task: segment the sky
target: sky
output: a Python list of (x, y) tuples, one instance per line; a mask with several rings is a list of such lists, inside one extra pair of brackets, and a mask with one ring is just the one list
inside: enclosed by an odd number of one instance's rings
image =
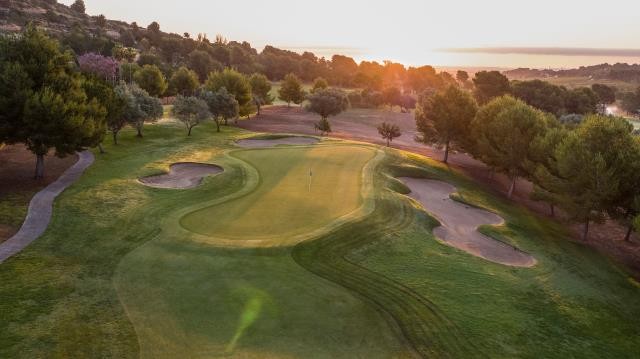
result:
[[(212, 40), (218, 33), (230, 40), (247, 41), (260, 50), (267, 44), (300, 52), (307, 50), (329, 57), (335, 53), (349, 55), (358, 60), (390, 60), (413, 65), (563, 68), (602, 63), (628, 62), (640, 63), (640, 1), (634, 0), (481, 0), (442, 0), (438, 1), (422, 0), (324, 0), (320, 1), (286, 0), (259, 1), (255, 0), (190, 0), (172, 1), (150, 0), (84, 0), (90, 15), (104, 14), (107, 18), (128, 21), (144, 26), (153, 21), (158, 21), (163, 31), (179, 33), (206, 33)], [(67, 5), (74, 0), (61, 0)]]

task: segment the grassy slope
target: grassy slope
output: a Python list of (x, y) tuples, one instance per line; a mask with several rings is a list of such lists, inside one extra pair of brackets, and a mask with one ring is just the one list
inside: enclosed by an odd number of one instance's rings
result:
[[(234, 152), (233, 156), (249, 164), (257, 169), (261, 180), (257, 188), (242, 198), (193, 212), (182, 219), (181, 224), (194, 232), (225, 238), (245, 238), (299, 235), (321, 228), (337, 218), (356, 210), (361, 203), (360, 194), (360, 174), (365, 163), (373, 157), (374, 152), (371, 148), (338, 146), (311, 146), (306, 148), (281, 148), (261, 150), (246, 150)], [(309, 192), (309, 168), (313, 171), (311, 190)]]
[[(399, 194), (383, 188), (390, 187), (401, 192), (406, 188), (380, 173), (375, 177), (376, 205), (373, 215), (343, 226), (324, 237), (289, 248), (238, 249), (213, 247), (161, 230), (164, 220), (188, 205), (200, 202), (204, 194), (224, 197), (242, 188), (241, 166), (222, 157), (222, 149), (243, 133), (228, 129), (218, 136), (209, 125), (197, 128), (189, 139), (180, 126), (148, 126), (145, 140), (134, 139), (132, 131), (123, 132), (121, 147), (107, 147), (108, 155), (100, 156), (81, 181), (65, 192), (56, 203), (53, 222), (45, 235), (21, 254), (0, 266), (0, 357), (74, 356), (85, 357), (153, 355), (163, 349), (168, 356), (210, 356), (234, 347), (236, 354), (248, 356), (385, 357), (404, 354), (399, 337), (423, 353), (438, 355), (510, 357), (639, 357), (636, 341), (640, 333), (639, 286), (596, 253), (562, 240), (564, 231), (552, 223), (532, 217), (526, 210), (493, 198), (469, 182), (418, 157), (390, 152), (379, 170), (395, 175), (429, 175), (456, 183), (467, 201), (495, 210), (509, 222), (505, 227), (483, 229), (489, 234), (514, 243), (533, 254), (540, 263), (535, 269), (513, 269), (486, 262), (431, 240), (430, 230), (436, 223)], [(210, 161), (226, 166), (223, 174), (207, 179), (201, 188), (187, 191), (157, 190), (138, 185), (135, 179), (167, 168), (170, 163), (181, 160)], [(402, 165), (411, 164), (429, 169), (425, 171)]]

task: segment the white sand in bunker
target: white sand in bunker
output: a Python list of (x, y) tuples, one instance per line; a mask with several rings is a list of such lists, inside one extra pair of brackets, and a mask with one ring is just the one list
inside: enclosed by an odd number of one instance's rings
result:
[(315, 138), (307, 137), (299, 137), (291, 136), (293, 137), (288, 137), (269, 139), (243, 139), (236, 142), (238, 146), (248, 148), (261, 148), (272, 147), (280, 145), (308, 145), (317, 143), (319, 140)]
[(501, 217), (491, 212), (462, 204), (451, 199), (450, 194), (456, 191), (455, 187), (445, 182), (425, 179), (403, 177), (399, 178), (412, 190), (410, 196), (418, 202), (442, 224), (434, 230), (434, 235), (449, 245), (490, 261), (510, 266), (529, 267), (536, 265), (536, 260), (530, 255), (512, 246), (488, 237), (480, 233), (477, 228), (482, 225), (498, 225), (504, 222)]
[(171, 164), (169, 173), (140, 178), (139, 181), (143, 184), (148, 186), (157, 188), (180, 189), (185, 189), (197, 187), (202, 181), (204, 177), (218, 174), (223, 172), (223, 168), (217, 165), (200, 163), (184, 162)]

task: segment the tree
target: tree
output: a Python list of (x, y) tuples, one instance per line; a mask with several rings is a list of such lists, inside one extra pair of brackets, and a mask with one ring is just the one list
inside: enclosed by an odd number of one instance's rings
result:
[(571, 220), (583, 223), (584, 227), (582, 238), (586, 240), (588, 236), (590, 222), (603, 222), (606, 214), (621, 205), (616, 203), (625, 192), (623, 189), (625, 181), (631, 179), (628, 175), (630, 171), (628, 159), (633, 139), (630, 134), (630, 125), (623, 119), (616, 119), (599, 115), (590, 115), (585, 120), (576, 130), (570, 132), (556, 148), (555, 153), (557, 175), (548, 171), (544, 167), (540, 167), (538, 176), (544, 183), (545, 187), (550, 189), (560, 206)]
[(146, 121), (154, 121), (162, 117), (163, 113), (163, 108), (159, 99), (151, 96), (143, 89), (134, 84), (132, 85), (122, 85), (121, 91), (125, 91), (122, 95), (126, 100), (126, 104), (123, 110), (123, 116), (129, 124), (131, 124), (137, 131), (137, 137), (143, 137), (143, 126)]
[(600, 113), (606, 114), (606, 110), (607, 106), (615, 102), (616, 100), (616, 87), (609, 86), (602, 84), (593, 84), (591, 87), (592, 90), (597, 96)]
[(126, 125), (126, 121), (123, 117), (123, 113), (126, 106), (126, 99), (120, 95), (116, 88), (114, 89), (111, 84), (101, 78), (96, 76), (86, 78), (83, 82), (83, 88), (89, 100), (94, 99), (100, 103), (105, 108), (106, 112), (104, 128), (100, 130), (99, 135), (96, 141), (100, 140), (99, 147), (102, 154), (103, 150), (101, 144), (105, 133), (107, 129), (112, 132), (114, 139), (114, 143), (117, 144), (117, 133)]
[(134, 75), (134, 79), (137, 85), (144, 90), (151, 96), (158, 97), (162, 96), (167, 89), (168, 85), (164, 76), (160, 70), (156, 65), (144, 65), (141, 70), (137, 71)]
[(109, 112), (107, 115), (107, 129), (111, 132), (114, 145), (118, 145), (118, 133), (129, 123), (128, 118), (127, 111), (136, 108), (135, 103), (135, 99), (129, 91), (127, 85), (122, 84), (115, 87), (113, 97), (111, 100), (115, 104), (117, 104), (118, 111)]
[(82, 72), (98, 76), (106, 81), (115, 82), (117, 72), (119, 65), (117, 61), (113, 58), (94, 53), (87, 53), (77, 58), (77, 61)]
[(566, 92), (565, 97), (565, 106), (568, 113), (582, 114), (583, 115), (596, 113), (597, 111), (598, 99), (596, 93), (589, 88), (583, 87), (581, 88), (577, 88)]
[(544, 111), (558, 116), (563, 114), (565, 111), (565, 104), (564, 100), (566, 89), (553, 85), (547, 82), (539, 80), (533, 80), (531, 81), (515, 81), (512, 85), (512, 90), (513, 96), (532, 106)]
[(73, 71), (71, 54), (61, 52), (59, 43), (29, 24), (21, 36), (0, 38), (0, 113), (0, 142), (13, 143), (24, 143), (30, 151), (37, 156), (35, 178), (42, 178), (44, 174), (44, 156), (53, 148), (57, 156), (62, 157), (99, 144), (104, 134), (105, 108), (95, 99), (88, 99), (82, 85), (84, 80), (81, 74)]
[(558, 146), (567, 135), (569, 131), (566, 126), (559, 125), (560, 122), (551, 122), (550, 128), (542, 135), (535, 138), (531, 146), (531, 154), (530, 156), (531, 166), (529, 170), (530, 174), (530, 180), (535, 184), (530, 196), (532, 200), (543, 201), (549, 203), (551, 216), (555, 216), (555, 209), (559, 202), (553, 192), (553, 188), (549, 187), (544, 180), (544, 173), (549, 173), (556, 177), (560, 176), (557, 170), (557, 160), (555, 151)]
[(186, 125), (189, 137), (191, 134), (192, 128), (196, 126), (211, 116), (208, 108), (208, 104), (202, 99), (195, 97), (190, 97), (178, 96), (175, 101), (172, 110), (173, 116), (177, 118)]
[(201, 50), (195, 50), (188, 55), (188, 62), (189, 68), (196, 72), (198, 74), (200, 82), (205, 82), (209, 74), (214, 71), (218, 71), (222, 70), (223, 66), (218, 62), (214, 60), (208, 52)]
[(86, 10), (85, 4), (83, 0), (75, 0), (73, 4), (69, 6), (72, 11), (82, 14), (85, 14)]
[(398, 125), (392, 124), (386, 122), (382, 122), (377, 128), (378, 131), (381, 136), (386, 142), (387, 147), (389, 147), (390, 143), (393, 139), (401, 136), (400, 129)]
[(479, 104), (484, 105), (494, 98), (502, 96), (511, 92), (510, 82), (506, 76), (497, 71), (481, 71), (476, 73), (473, 82), (475, 86), (475, 96)]
[(321, 89), (325, 89), (329, 87), (329, 85), (327, 81), (323, 78), (321, 77), (319, 77), (314, 80), (312, 88), (310, 92), (313, 94), (316, 91)]
[(320, 130), (322, 135), (327, 132), (331, 132), (331, 128), (328, 121), (328, 117), (337, 115), (349, 108), (349, 101), (346, 94), (342, 91), (337, 89), (320, 89), (308, 97), (309, 103), (307, 107), (308, 111), (316, 113), (321, 116), (321, 121), (315, 124), (316, 129)]
[(444, 147), (445, 149), (443, 162), (447, 164), (450, 149), (453, 144), (463, 148), (469, 147), (465, 144), (469, 142), (469, 127), (477, 111), (477, 105), (475, 101), (469, 93), (455, 86), (449, 86), (448, 88), (441, 90), (431, 97), (422, 98), (417, 107), (415, 117), (418, 133), (416, 140), (425, 144), (434, 145), (439, 148)]
[(222, 87), (218, 91), (214, 92), (206, 90), (202, 91), (199, 96), (206, 103), (211, 114), (217, 126), (217, 132), (220, 132), (220, 125), (223, 120), (226, 125), (228, 119), (237, 117), (239, 112), (239, 105), (235, 97), (226, 90), (226, 88)]
[(179, 94), (185, 96), (192, 95), (199, 85), (198, 75), (193, 71), (183, 66), (182, 66), (172, 75), (169, 84), (169, 91), (173, 94)]
[(301, 82), (297, 76), (292, 73), (290, 73), (285, 76), (278, 93), (281, 100), (287, 102), (287, 106), (290, 107), (290, 103), (301, 104), (304, 100), (305, 96), (305, 92), (302, 88)]
[(148, 25), (147, 30), (154, 33), (159, 33), (160, 31), (160, 26), (158, 22), (154, 21)]
[(315, 130), (320, 131), (320, 135), (323, 136), (327, 134), (332, 132), (331, 126), (327, 118), (322, 118), (319, 122), (315, 123), (314, 126)]
[(634, 92), (627, 92), (622, 95), (621, 102), (621, 107), (624, 111), (633, 116), (636, 117), (640, 115), (640, 87)]
[(99, 15), (95, 17), (96, 25), (101, 28), (105, 28), (107, 24), (107, 20), (106, 17), (102, 14)]
[(266, 76), (258, 73), (254, 73), (249, 79), (250, 86), (251, 86), (254, 103), (256, 107), (257, 111), (257, 115), (260, 115), (261, 106), (271, 104), (273, 101), (273, 97), (270, 93), (272, 88), (271, 82), (267, 78)]
[(204, 86), (208, 91), (215, 92), (224, 87), (227, 91), (235, 97), (239, 105), (239, 116), (244, 116), (251, 113), (252, 103), (251, 85), (245, 75), (229, 68), (227, 68), (221, 72), (216, 72), (210, 73)]
[(383, 95), (384, 103), (389, 105), (391, 109), (394, 105), (401, 106), (401, 103), (402, 95), (400, 91), (397, 87), (389, 87), (385, 89), (384, 88)]
[(409, 110), (415, 109), (417, 102), (417, 100), (412, 96), (407, 94), (403, 94), (400, 98), (399, 105), (401, 109), (402, 112), (407, 113), (411, 111)]
[(535, 139), (545, 133), (549, 119), (543, 112), (532, 107), (521, 101), (507, 98), (497, 98), (480, 109), (472, 124), (472, 130), (477, 139), (476, 151), (480, 158), (492, 168), (504, 173), (511, 179), (511, 185), (508, 194), (509, 199), (514, 192), (517, 179), (522, 176), (529, 177), (532, 171), (531, 162), (532, 150), (531, 146)]
[(456, 74), (456, 80), (460, 82), (462, 85), (466, 84), (469, 79), (469, 75), (466, 71), (460, 70), (458, 70)]

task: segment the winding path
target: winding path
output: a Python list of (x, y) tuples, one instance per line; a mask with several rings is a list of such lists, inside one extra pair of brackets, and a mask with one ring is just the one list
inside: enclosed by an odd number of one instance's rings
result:
[(434, 235), (449, 245), (490, 261), (501, 264), (518, 267), (533, 267), (536, 263), (535, 258), (515, 247), (488, 237), (478, 231), (478, 227), (482, 225), (498, 225), (505, 222), (501, 217), (491, 212), (481, 209), (468, 206), (450, 199), (450, 194), (456, 192), (456, 188), (446, 182), (424, 179), (403, 177), (399, 179), (407, 185), (412, 192), (408, 195), (418, 202), (438, 219), (441, 225), (433, 230)]
[(79, 157), (78, 162), (68, 169), (54, 182), (50, 184), (35, 195), (30, 202), (27, 215), (25, 220), (19, 231), (12, 237), (0, 244), (0, 264), (19, 252), (44, 233), (51, 219), (53, 203), (55, 199), (59, 194), (76, 181), (83, 173), (94, 161), (94, 156), (89, 150), (78, 153)]

